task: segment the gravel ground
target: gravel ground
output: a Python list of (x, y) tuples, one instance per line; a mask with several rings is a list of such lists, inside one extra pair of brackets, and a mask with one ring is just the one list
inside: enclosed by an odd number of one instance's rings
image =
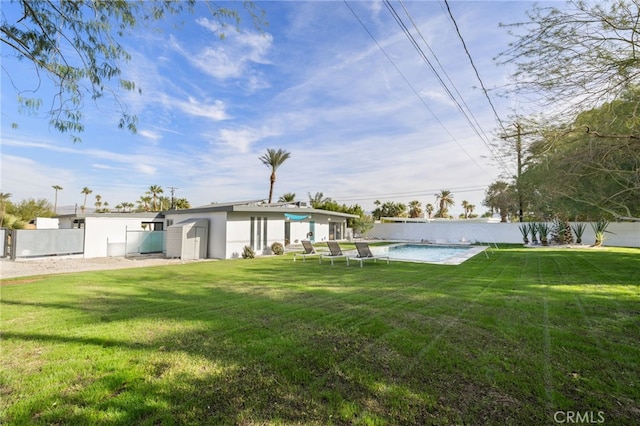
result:
[[(163, 265), (179, 264), (196, 261), (183, 261), (179, 259), (170, 259), (155, 257), (149, 257), (127, 258), (120, 257), (102, 258), (62, 258), (52, 257), (50, 258), (44, 258), (28, 260), (18, 260), (14, 261), (6, 259), (0, 259), (0, 278), (5, 279), (28, 276), (68, 273), (87, 271), (121, 269)], [(198, 262), (205, 261), (213, 261), (211, 260), (198, 260)]]

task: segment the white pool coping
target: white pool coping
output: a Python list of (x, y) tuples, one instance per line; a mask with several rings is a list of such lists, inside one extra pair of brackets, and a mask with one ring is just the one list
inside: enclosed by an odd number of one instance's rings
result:
[(422, 263), (444, 265), (458, 265), (473, 257), (489, 248), (489, 246), (482, 246), (462, 244), (436, 244), (409, 242), (405, 242), (403, 243), (393, 244), (382, 247), (371, 247), (372, 251), (376, 254), (375, 249), (384, 248), (386, 256), (388, 248), (405, 245), (412, 245), (429, 247), (456, 248), (465, 248), (465, 250), (461, 250), (460, 253), (441, 261), (430, 261), (410, 259), (398, 259), (390, 257), (390, 260), (395, 261), (401, 261), (415, 263)]

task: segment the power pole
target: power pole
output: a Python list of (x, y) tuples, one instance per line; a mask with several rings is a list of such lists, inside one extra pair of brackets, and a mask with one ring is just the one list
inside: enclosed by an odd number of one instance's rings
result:
[(171, 193), (171, 209), (173, 210), (176, 208), (174, 195), (176, 190), (180, 188), (170, 186), (169, 188)]
[(524, 221), (523, 215), (524, 204), (521, 184), (522, 166), (522, 136), (526, 134), (533, 134), (533, 132), (527, 133), (522, 133), (522, 127), (519, 123), (515, 123), (516, 130), (515, 134), (508, 135), (504, 135), (500, 138), (505, 139), (516, 138), (516, 145), (517, 167), (516, 185), (516, 189), (518, 200), (518, 209), (519, 223)]

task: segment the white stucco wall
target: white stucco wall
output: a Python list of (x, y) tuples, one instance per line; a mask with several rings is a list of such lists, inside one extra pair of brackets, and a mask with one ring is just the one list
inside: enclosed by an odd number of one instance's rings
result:
[(109, 256), (108, 248), (110, 244), (125, 244), (126, 240), (126, 231), (143, 231), (142, 222), (148, 222), (152, 220), (148, 218), (134, 218), (124, 217), (120, 218), (111, 216), (109, 217), (85, 217), (85, 248), (84, 257), (88, 258), (105, 257)]
[[(233, 212), (228, 214), (227, 227), (227, 247), (226, 258), (240, 257), (245, 246), (250, 245), (251, 239), (251, 217), (257, 218), (267, 218), (267, 241), (262, 241), (262, 246), (266, 248), (264, 252), (255, 249), (256, 255), (270, 254), (270, 247), (275, 241), (284, 244), (284, 216), (280, 213), (255, 213)], [(263, 229), (260, 235), (263, 236)]]
[[(376, 223), (373, 229), (367, 233), (366, 238), (376, 238), (388, 240), (408, 240), (417, 241), (426, 240), (440, 242), (454, 242), (459, 241), (463, 238), (473, 242), (500, 243), (522, 243), (522, 236), (519, 229), (520, 223), (488, 223), (460, 220), (450, 220), (446, 221), (436, 221), (425, 223)], [(604, 245), (630, 247), (640, 247), (640, 222), (615, 222), (610, 224), (607, 230), (612, 233), (606, 233)], [(593, 244), (595, 240), (595, 233), (587, 222), (583, 238), (583, 244)]]

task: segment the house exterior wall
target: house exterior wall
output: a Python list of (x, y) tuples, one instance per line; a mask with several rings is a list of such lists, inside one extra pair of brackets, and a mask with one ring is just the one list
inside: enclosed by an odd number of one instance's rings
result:
[(165, 228), (168, 229), (169, 224), (175, 225), (186, 220), (198, 218), (207, 220), (209, 229), (207, 237), (207, 257), (223, 259), (229, 257), (226, 255), (227, 223), (227, 212), (202, 212), (191, 215), (187, 213), (179, 213), (167, 212), (165, 215)]
[(57, 218), (48, 218), (38, 217), (34, 219), (34, 220), (35, 229), (59, 229), (59, 219)]
[[(284, 244), (284, 217), (282, 214), (266, 212), (267, 213), (230, 212), (228, 216), (227, 225), (227, 249), (226, 258), (231, 258), (240, 257), (245, 246), (251, 246), (251, 218), (254, 217), (254, 250), (256, 255), (271, 254), (270, 247), (275, 241)], [(263, 240), (264, 234), (264, 218), (266, 218), (266, 241)], [(260, 220), (260, 236), (257, 235), (258, 229), (257, 220)], [(260, 239), (260, 247), (256, 244)]]

